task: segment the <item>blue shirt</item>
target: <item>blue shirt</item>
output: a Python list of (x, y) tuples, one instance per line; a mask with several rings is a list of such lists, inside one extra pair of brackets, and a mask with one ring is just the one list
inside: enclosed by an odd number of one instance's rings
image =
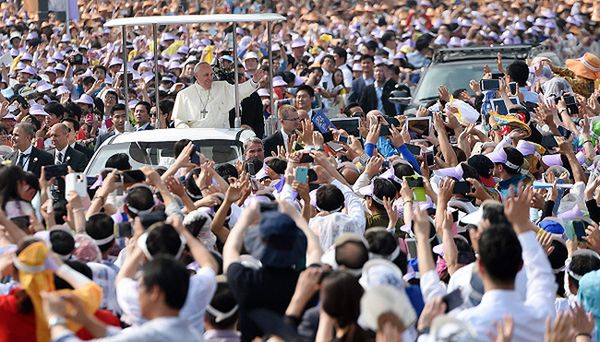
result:
[(499, 191), (502, 202), (505, 202), (506, 199), (509, 198), (510, 194), (510, 189), (511, 185), (515, 186), (513, 191), (516, 193), (518, 188), (519, 183), (523, 181), (524, 180), (524, 176), (520, 174), (518, 174), (506, 180), (503, 180), (498, 183), (498, 191)]

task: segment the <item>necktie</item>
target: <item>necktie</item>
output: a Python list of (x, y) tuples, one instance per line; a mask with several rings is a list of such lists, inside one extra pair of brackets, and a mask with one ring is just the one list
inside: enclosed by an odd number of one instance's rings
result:
[(62, 164), (63, 160), (63, 156), (61, 152), (58, 152), (57, 155), (57, 160), (56, 164)]
[(19, 167), (24, 168), (25, 160), (28, 158), (29, 154), (23, 154), (21, 153), (18, 160), (18, 166), (21, 166)]

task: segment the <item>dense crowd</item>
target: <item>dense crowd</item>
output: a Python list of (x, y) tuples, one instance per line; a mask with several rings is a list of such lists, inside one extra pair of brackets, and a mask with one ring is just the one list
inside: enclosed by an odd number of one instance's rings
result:
[[(405, 2), (307, 1), (144, 2), (118, 1), (81, 2), (76, 20), (64, 24), (51, 12), (45, 20), (12, 2), (1, 2), (0, 159), (0, 341), (254, 341), (600, 341), (600, 299), (600, 1), (409, 1)], [(442, 85), (428, 104), (413, 109), (407, 100), (438, 49), (478, 46), (508, 46), (527, 44), (550, 54), (524, 60), (497, 60), (481, 69), (481, 76), (454, 90)], [(151, 26), (130, 26), (123, 46), (119, 30), (102, 27), (109, 18), (158, 15), (280, 12), (287, 20), (273, 24), (270, 65), (266, 23), (239, 24), (236, 30), (238, 61), (233, 60), (233, 25), (202, 24), (159, 27), (158, 65), (154, 64)], [(110, 155), (99, 174), (82, 174), (96, 153), (114, 137), (140, 131), (150, 135), (189, 127), (206, 129), (175, 142), (169, 162), (133, 169), (132, 156), (125, 153)], [(237, 162), (219, 164), (199, 152), (208, 130), (235, 127), (234, 68), (238, 68), (241, 128), (253, 131)]]

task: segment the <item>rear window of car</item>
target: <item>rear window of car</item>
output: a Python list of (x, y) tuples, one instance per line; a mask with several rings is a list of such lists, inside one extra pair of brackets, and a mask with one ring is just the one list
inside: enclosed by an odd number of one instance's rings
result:
[[(85, 174), (91, 175), (95, 175), (105, 168), (106, 161), (112, 156), (118, 153), (126, 153), (129, 157), (129, 161), (133, 169), (138, 169), (142, 166), (146, 165), (167, 167), (173, 163), (175, 158), (174, 151), (174, 146), (175, 142), (171, 141), (163, 142), (131, 142), (103, 145), (94, 156)], [(241, 141), (229, 140), (198, 140), (193, 142), (207, 159), (213, 160), (218, 164), (232, 162), (241, 158), (243, 151), (243, 147)]]
[(468, 86), (470, 80), (480, 81), (483, 71), (483, 67), (486, 63), (491, 67), (493, 72), (497, 72), (495, 65), (495, 61), (473, 61), (472, 63), (466, 64), (451, 63), (437, 64), (430, 66), (427, 70), (415, 95), (415, 99), (419, 100), (436, 97), (438, 96), (438, 86), (445, 85), (451, 93), (460, 88), (467, 88), (470, 94), (472, 92)]

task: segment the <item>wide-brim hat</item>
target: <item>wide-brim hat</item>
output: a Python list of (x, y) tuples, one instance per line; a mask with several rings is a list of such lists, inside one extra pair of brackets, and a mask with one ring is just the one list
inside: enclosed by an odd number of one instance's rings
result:
[(587, 79), (594, 80), (600, 79), (600, 58), (592, 53), (585, 53), (581, 58), (575, 59), (567, 59), (565, 63), (568, 69), (574, 72), (576, 75)]
[(266, 212), (262, 214), (261, 221), (257, 226), (249, 228), (244, 237), (244, 244), (247, 251), (264, 265), (277, 268), (297, 268), (304, 265), (306, 256), (307, 244), (307, 239), (303, 232), (299, 229), (293, 220), (287, 215), (277, 212)]

